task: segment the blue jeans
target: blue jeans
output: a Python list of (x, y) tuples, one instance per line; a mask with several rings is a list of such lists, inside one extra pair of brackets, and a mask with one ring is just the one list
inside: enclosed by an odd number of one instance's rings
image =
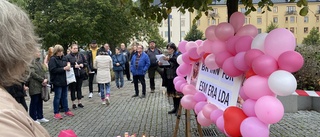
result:
[(43, 101), (41, 97), (41, 92), (40, 94), (30, 95), (31, 100), (30, 101), (30, 106), (29, 106), (30, 108), (29, 113), (30, 117), (34, 120), (41, 119), (43, 118)]
[(103, 99), (104, 101), (105, 97), (104, 91), (106, 91), (106, 95), (108, 95), (109, 97), (110, 93), (110, 83), (99, 83), (99, 88), (102, 101)]
[(53, 102), (54, 114), (60, 113), (59, 112), (59, 108), (60, 100), (61, 100), (64, 111), (67, 112), (69, 111), (68, 104), (68, 96), (67, 98), (68, 92), (68, 86), (61, 86), (63, 87), (58, 86), (54, 86), (54, 98)]
[[(123, 70), (118, 70), (114, 71), (115, 73), (115, 79), (116, 85), (119, 89), (120, 86), (122, 88), (124, 84), (123, 74)], [(120, 85), (119, 82), (119, 78), (120, 80)]]

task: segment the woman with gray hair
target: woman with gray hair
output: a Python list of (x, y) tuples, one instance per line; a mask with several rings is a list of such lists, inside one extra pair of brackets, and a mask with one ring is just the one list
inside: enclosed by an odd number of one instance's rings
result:
[(48, 137), (50, 136), (46, 130), (42, 126), (38, 124), (31, 118), (23, 107), (19, 104), (16, 101), (3, 87), (8, 86), (22, 82), (26, 80), (29, 74), (25, 72), (30, 72), (30, 66), (36, 52), (39, 38), (35, 35), (33, 26), (26, 13), (23, 12), (23, 10), (5, 0), (0, 0), (0, 69), (0, 125), (1, 129), (0, 136), (13, 136), (36, 137)]

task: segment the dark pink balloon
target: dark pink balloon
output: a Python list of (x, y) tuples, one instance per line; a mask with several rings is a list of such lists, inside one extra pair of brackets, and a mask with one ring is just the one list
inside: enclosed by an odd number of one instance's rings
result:
[(207, 39), (212, 41), (217, 40), (215, 33), (215, 30), (217, 26), (216, 25), (212, 25), (208, 27), (205, 31), (205, 36)]
[(234, 12), (230, 17), (230, 23), (233, 27), (236, 33), (244, 24), (245, 22), (245, 15), (243, 13), (239, 12)]
[(215, 54), (215, 55), (221, 52), (226, 51), (226, 43), (223, 41), (217, 40), (215, 41), (214, 41), (212, 46), (211, 47), (211, 53)]
[(243, 75), (243, 71), (242, 71), (238, 69), (234, 66), (234, 57), (230, 57), (224, 61), (222, 68), (225, 73), (229, 76), (232, 77), (236, 77), (241, 75), (242, 73)]
[(234, 56), (227, 51), (223, 51), (225, 52), (218, 53), (215, 57), (216, 64), (220, 67), (218, 68), (222, 68), (223, 64), (227, 58), (228, 59), (230, 57)]
[(244, 59), (245, 57), (245, 61), (248, 66), (251, 67), (252, 65), (253, 60), (262, 55), (264, 55), (264, 54), (261, 50), (257, 49), (251, 49), (252, 50), (248, 50), (246, 53)]
[(279, 56), (278, 61), (279, 69), (288, 71), (289, 72), (295, 72), (302, 68), (303, 64), (304, 64), (304, 60), (301, 54), (295, 51), (287, 51), (283, 53)]
[(196, 46), (200, 46), (202, 44), (203, 40), (197, 40), (194, 42), (198, 45)]
[(197, 47), (192, 47), (187, 51), (187, 55), (188, 54), (190, 58), (195, 59), (201, 58), (200, 57), (200, 56), (197, 52)]
[(253, 60), (252, 64), (252, 68), (255, 73), (261, 76), (265, 76), (266, 77), (270, 75), (272, 74), (270, 73), (272, 73), (278, 69), (278, 65), (276, 60), (272, 57), (268, 55), (262, 55), (257, 58)]
[(236, 43), (240, 37), (241, 36), (234, 36), (230, 37), (226, 43), (226, 47), (227, 51), (233, 55), (236, 55), (236, 51), (235, 46)]
[(188, 54), (187, 53), (183, 53), (185, 54), (182, 54), (182, 61), (187, 64), (191, 64), (192, 61), (190, 59)]
[(251, 45), (253, 38), (250, 36), (243, 36), (239, 38), (235, 44), (235, 49), (237, 53), (242, 52), (243, 52), (247, 51), (251, 49)]
[(206, 40), (205, 41), (204, 40), (202, 44), (203, 50), (205, 53), (211, 53), (212, 51), (212, 47), (214, 43), (214, 41)]
[(186, 51), (188, 52), (191, 48), (196, 47), (198, 46), (196, 42), (192, 41), (191, 41), (187, 43), (185, 47)]
[(178, 48), (181, 53), (185, 53), (187, 50), (186, 49), (186, 45), (188, 42), (189, 41), (181, 40), (183, 41), (179, 42)]
[(234, 36), (235, 32), (233, 27), (230, 23), (224, 22), (221, 23), (217, 26), (215, 30), (215, 34), (219, 34), (215, 36), (217, 37), (217, 38), (222, 41), (226, 41), (232, 36)]
[(238, 69), (242, 71), (246, 71), (250, 69), (250, 67), (246, 64), (244, 56), (245, 56), (246, 52), (239, 52), (234, 58), (234, 66)]
[(237, 31), (236, 36), (247, 36), (256, 37), (254, 36), (258, 35), (258, 30), (254, 25), (248, 24), (242, 27)]
[(241, 87), (239, 93), (240, 97), (245, 101), (246, 100), (249, 98), (245, 93), (243, 89), (243, 87)]

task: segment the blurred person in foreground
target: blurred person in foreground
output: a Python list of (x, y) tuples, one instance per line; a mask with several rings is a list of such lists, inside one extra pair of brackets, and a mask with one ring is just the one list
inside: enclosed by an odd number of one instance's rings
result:
[(46, 130), (42, 126), (38, 124), (30, 117), (25, 109), (19, 104), (16, 101), (3, 87), (10, 86), (14, 84), (18, 84), (27, 80), (28, 75), (30, 71), (29, 67), (31, 63), (34, 58), (34, 53), (36, 52), (39, 38), (35, 35), (33, 26), (26, 13), (21, 9), (5, 0), (0, 0), (0, 69), (0, 125), (1, 129), (0, 136), (5, 137), (48, 137), (50, 136)]

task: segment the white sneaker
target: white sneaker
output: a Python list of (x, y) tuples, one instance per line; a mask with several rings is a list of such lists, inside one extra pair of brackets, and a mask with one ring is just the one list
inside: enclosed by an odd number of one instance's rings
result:
[(109, 97), (106, 97), (106, 104), (109, 105), (110, 103), (110, 101)]
[(49, 122), (49, 120), (45, 118), (41, 118), (43, 119), (39, 119), (36, 121), (41, 122)]
[(40, 125), (42, 124), (38, 121), (36, 120), (35, 119), (35, 123), (39, 124)]
[(100, 91), (98, 94), (99, 97), (101, 97)]
[(106, 104), (105, 100), (102, 100), (102, 105), (105, 105)]
[(89, 93), (89, 96), (87, 97), (92, 98), (93, 94), (94, 93)]

